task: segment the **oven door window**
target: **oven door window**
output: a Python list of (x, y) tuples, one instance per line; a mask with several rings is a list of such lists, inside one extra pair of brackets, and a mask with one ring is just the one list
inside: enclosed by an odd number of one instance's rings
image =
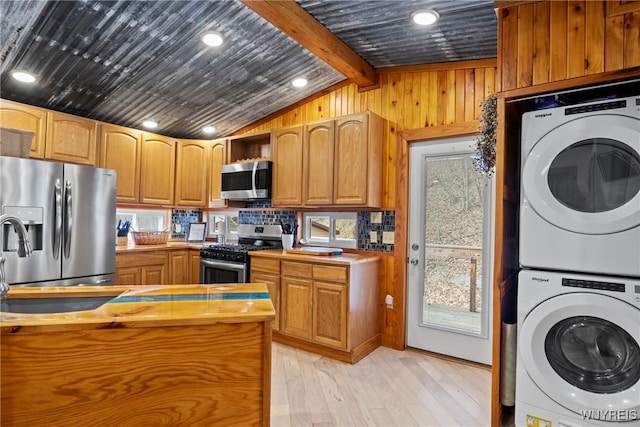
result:
[(200, 280), (202, 284), (240, 283), (246, 283), (246, 267), (242, 264), (223, 262), (213, 260), (201, 259), (201, 265)]

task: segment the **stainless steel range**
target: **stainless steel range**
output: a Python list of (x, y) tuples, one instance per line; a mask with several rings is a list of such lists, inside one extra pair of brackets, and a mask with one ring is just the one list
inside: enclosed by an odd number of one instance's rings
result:
[(281, 239), (282, 229), (280, 225), (259, 225), (239, 224), (238, 229), (238, 244), (213, 243), (203, 247), (200, 251), (200, 283), (205, 284), (228, 283), (244, 283), (249, 281), (250, 261), (249, 251), (269, 249), (282, 249)]

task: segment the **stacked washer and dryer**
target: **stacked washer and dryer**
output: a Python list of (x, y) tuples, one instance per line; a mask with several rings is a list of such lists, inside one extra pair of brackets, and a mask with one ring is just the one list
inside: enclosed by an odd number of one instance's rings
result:
[(523, 114), (522, 133), (522, 163), (519, 254), (521, 267), (518, 288), (518, 332), (516, 378), (515, 424), (519, 427), (640, 426), (640, 95), (530, 112)]

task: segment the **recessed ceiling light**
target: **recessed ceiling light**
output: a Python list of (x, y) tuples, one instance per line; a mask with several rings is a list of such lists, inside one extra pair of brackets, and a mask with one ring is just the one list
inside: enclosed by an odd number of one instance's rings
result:
[(158, 125), (158, 123), (154, 120), (146, 120), (142, 123), (145, 128), (152, 129), (156, 128)]
[(413, 20), (416, 24), (425, 26), (430, 25), (434, 23), (439, 19), (439, 15), (436, 11), (432, 10), (418, 10), (413, 15)]
[(217, 129), (213, 126), (205, 126), (202, 128), (202, 132), (206, 134), (213, 134), (216, 130)]
[(217, 32), (206, 32), (202, 37), (202, 41), (209, 46), (211, 46), (215, 47), (220, 46), (223, 42), (223, 38), (221, 34)]
[(12, 77), (17, 80), (21, 82), (27, 83), (31, 83), (35, 82), (35, 78), (32, 74), (22, 71), (15, 71), (12, 73)]
[(308, 82), (307, 79), (303, 78), (297, 78), (293, 80), (292, 81), (292, 85), (297, 88), (301, 88), (307, 85)]

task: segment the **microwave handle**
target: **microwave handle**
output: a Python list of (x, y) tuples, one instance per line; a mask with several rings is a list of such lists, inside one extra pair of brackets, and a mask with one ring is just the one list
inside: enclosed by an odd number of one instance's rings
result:
[(252, 170), (252, 197), (257, 197), (257, 184), (256, 180), (257, 174), (257, 170), (258, 162), (254, 162)]

